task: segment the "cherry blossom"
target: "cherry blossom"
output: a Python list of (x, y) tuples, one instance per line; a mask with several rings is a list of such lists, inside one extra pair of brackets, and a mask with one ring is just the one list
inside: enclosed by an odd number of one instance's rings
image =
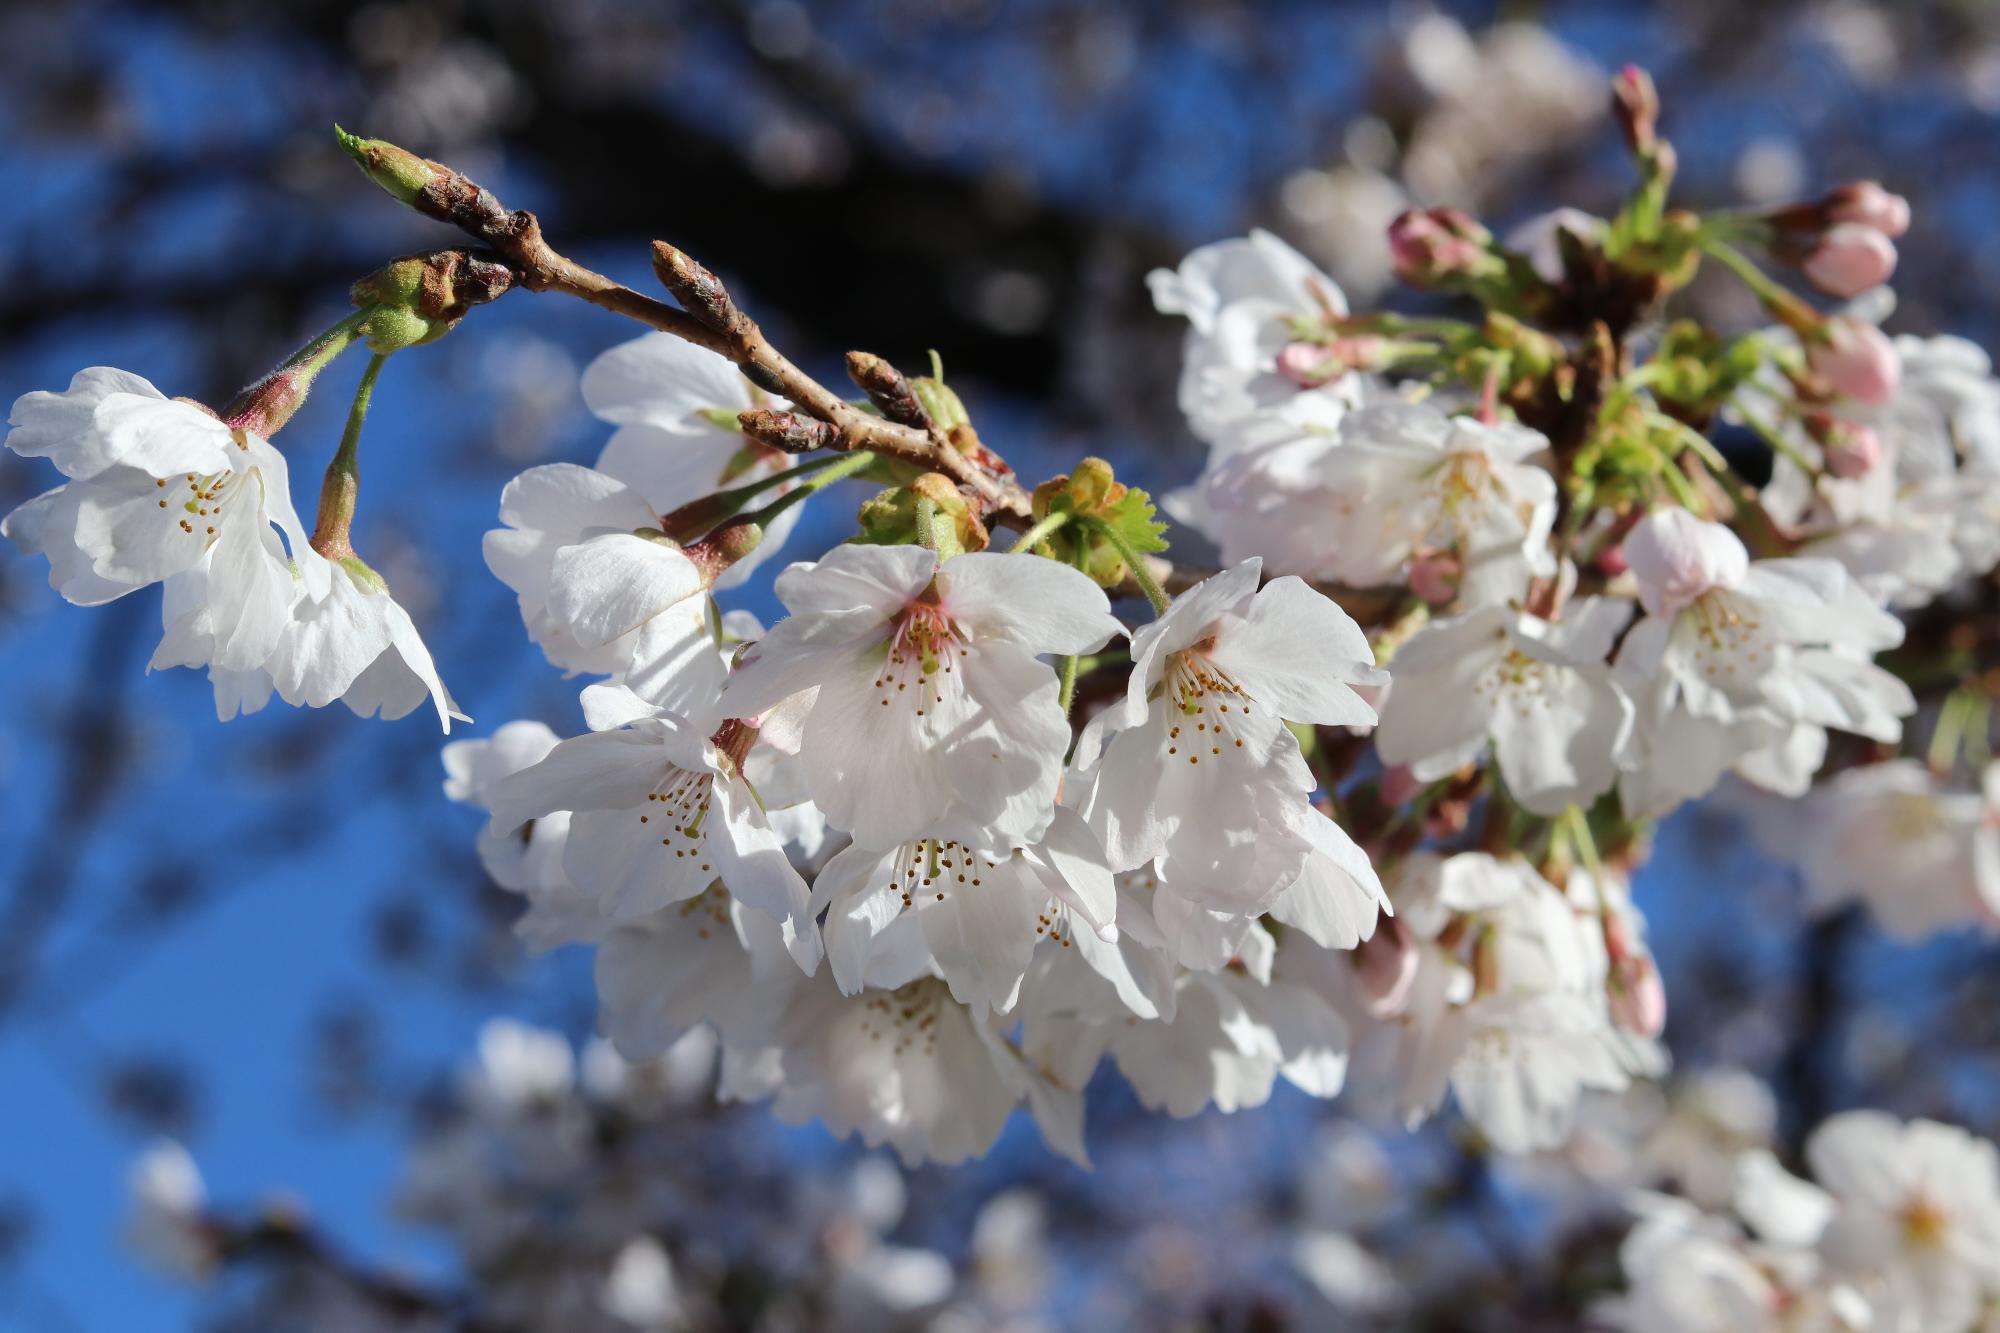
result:
[(800, 753), (809, 795), (831, 823), (867, 847), (887, 849), (921, 837), (947, 837), (995, 851), (1036, 840), (1049, 825), (1067, 737), (1055, 675), (1036, 654), (1091, 652), (1122, 631), (1101, 590), (1078, 572), (1039, 556), (968, 552), (943, 561), (920, 547), (845, 546), (818, 562), (792, 566), (777, 579), (777, 592), (792, 614), (749, 649), (721, 695), (726, 713), (751, 717), (805, 691), (816, 691), (805, 707)]
[(592, 686), (583, 699), (593, 732), (556, 744), (542, 760), (503, 780), (492, 795), (495, 827), (512, 829), (558, 810), (570, 813), (562, 867), (570, 882), (596, 898), (605, 917), (628, 922), (699, 895), (719, 880), (734, 897), (779, 922), (791, 922), (802, 938), (815, 939), (805, 915), (808, 892), (745, 773), (745, 762), (760, 733), (753, 723), (729, 721), (709, 736), (677, 714), (650, 705), (619, 686)]
[[(1351, 688), (1385, 680), (1359, 628), (1338, 606), (1294, 577), (1279, 578), (1259, 591), (1260, 562), (1251, 559), (1217, 575), (1178, 596), (1157, 621), (1133, 635), (1131, 678), (1125, 698), (1090, 721), (1078, 756), (1103, 753), (1087, 816), (1104, 837), (1113, 869), (1126, 871), (1152, 861), (1160, 879), (1194, 900), (1254, 912), (1295, 881), (1314, 852), (1343, 857), (1349, 842), (1337, 826), (1313, 813), (1304, 800), (1316, 784), (1285, 721), (1337, 726), (1373, 724), (1376, 713)], [(1348, 860), (1349, 891), (1364, 897), (1380, 893), (1364, 857)]]
[[(231, 428), (193, 404), (169, 399), (138, 375), (99, 366), (79, 372), (64, 392), (30, 392), (14, 404), (6, 447), (23, 456), (47, 458), (70, 480), (8, 514), (0, 529), (25, 551), (49, 558), (51, 584), (72, 603), (97, 605), (153, 583), (168, 582), (167, 637), (156, 665), (215, 665), (227, 673), (259, 669), (277, 647), (301, 577), (309, 594), (325, 596), (332, 571), (303, 558), (310, 550), (290, 497), (285, 460), (252, 431)], [(291, 561), (302, 560), (296, 579)]]
[(1396, 651), (1393, 686), (1383, 707), (1375, 744), (1383, 762), (1408, 764), (1418, 781), (1434, 781), (1475, 760), (1490, 743), (1509, 794), (1530, 811), (1553, 816), (1569, 805), (1586, 805), (1611, 788), (1632, 721), (1632, 705), (1612, 679), (1607, 657), (1632, 608), (1617, 599), (1586, 598), (1570, 603), (1558, 624), (1499, 605), (1428, 625)]
[[(836, 855), (819, 871), (813, 890), (814, 908), (829, 907), (828, 948), (835, 977), (844, 992), (855, 993), (871, 970), (869, 958), (876, 939), (891, 932), (899, 915), (913, 913), (921, 929), (921, 947), (960, 1003), (1004, 1011), (1012, 1009), (1038, 945), (1046, 941), (1063, 948), (1078, 948), (1086, 961), (1111, 954), (1115, 938), (1115, 890), (1100, 847), (1079, 816), (1059, 807), (1041, 842), (1005, 853), (984, 853), (951, 840), (921, 840), (881, 854), (855, 843)], [(889, 944), (918, 945), (906, 932)]]

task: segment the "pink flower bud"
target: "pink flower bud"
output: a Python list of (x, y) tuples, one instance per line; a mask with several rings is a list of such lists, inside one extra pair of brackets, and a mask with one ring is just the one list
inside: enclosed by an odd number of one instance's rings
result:
[(1379, 1019), (1387, 1019), (1402, 1014), (1407, 1007), (1419, 968), (1420, 956), (1415, 937), (1399, 918), (1383, 915), (1378, 919), (1374, 935), (1356, 945), (1353, 956), (1356, 980), (1364, 1004), (1370, 1014)]
[(1660, 109), (1658, 93), (1649, 73), (1636, 65), (1627, 64), (1612, 81), (1613, 109), (1630, 147), (1637, 152), (1649, 151), (1656, 143), (1656, 126)]
[(1816, 246), (1801, 263), (1804, 274), (1818, 289), (1836, 297), (1849, 298), (1883, 284), (1895, 272), (1897, 252), (1893, 242), (1880, 230), (1858, 223), (1836, 224), (1822, 234)]
[(1277, 356), (1277, 370), (1287, 380), (1302, 389), (1313, 389), (1332, 382), (1346, 373), (1349, 367), (1339, 355), (1336, 347), (1301, 341), (1287, 343)]
[(1397, 764), (1385, 767), (1378, 783), (1380, 797), (1387, 804), (1393, 806), (1401, 805), (1416, 797), (1422, 786), (1408, 764)]
[(1472, 274), (1500, 262), (1486, 252), (1492, 234), (1468, 215), (1456, 209), (1408, 210), (1393, 221), (1388, 232), (1392, 263), (1399, 278), (1416, 286), (1432, 285), (1450, 277)]
[(1629, 567), (1621, 542), (1606, 547), (1597, 554), (1595, 562), (1600, 572), (1609, 578), (1615, 578), (1627, 571)]
[(1666, 999), (1662, 982), (1650, 956), (1634, 953), (1613, 959), (1608, 985), (1609, 1008), (1612, 1019), (1620, 1028), (1642, 1037), (1655, 1038), (1663, 1031), (1667, 1014)]
[(1408, 583), (1415, 594), (1429, 604), (1442, 605), (1450, 603), (1457, 598), (1461, 566), (1455, 557), (1444, 554), (1419, 555), (1411, 561)]
[(1714, 588), (1733, 588), (1742, 581), (1749, 567), (1748, 553), (1740, 538), (1724, 525), (1702, 520), (1682, 509), (1668, 508), (1654, 511), (1636, 523), (1622, 544), (1623, 555), (1637, 584), (1641, 602), (1649, 615), (1665, 616), (1679, 613)]
[(1871, 427), (1821, 414), (1814, 414), (1808, 418), (1808, 427), (1822, 446), (1825, 465), (1829, 472), (1840, 479), (1855, 479), (1866, 475), (1881, 463), (1885, 450), (1880, 437)]
[(1844, 185), (1831, 192), (1825, 200), (1825, 215), (1832, 223), (1852, 223), (1873, 229), (1891, 238), (1901, 236), (1908, 230), (1912, 212), (1906, 198), (1887, 190), (1874, 180), (1864, 180)]
[(1825, 322), (1820, 338), (1810, 343), (1807, 353), (1808, 367), (1836, 392), (1865, 405), (1880, 406), (1895, 398), (1900, 385), (1900, 358), (1889, 338), (1877, 327), (1850, 316), (1835, 316)]

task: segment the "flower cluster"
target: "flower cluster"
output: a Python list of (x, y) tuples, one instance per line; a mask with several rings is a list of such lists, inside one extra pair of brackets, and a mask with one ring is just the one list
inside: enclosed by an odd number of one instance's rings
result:
[[(1376, 715), (1354, 690), (1383, 683), (1363, 633), (1335, 603), (1295, 578), (1261, 584), (1254, 559), (1192, 587), (1131, 637), (1123, 704), (1097, 713), (1073, 753), (1065, 673), (1056, 664), (1128, 639), (1101, 585), (1076, 568), (1032, 551), (969, 550), (952, 541), (852, 544), (780, 572), (775, 587), (789, 614), (767, 631), (743, 615), (720, 615), (685, 548), (626, 530), (581, 506), (521, 502), (531, 490), (571, 497), (621, 494), (596, 471), (557, 465), (515, 481), (488, 556), (521, 595), (528, 630), (557, 664), (610, 677), (582, 692), (589, 733), (565, 739), (531, 722), (447, 747), (448, 791), (492, 814), (480, 849), (496, 879), (529, 899), (522, 933), (536, 944), (594, 943), (605, 1027), (626, 1057), (650, 1059), (702, 1023), (723, 1042), (727, 1097), (772, 1097), (781, 1117), (817, 1118), (917, 1159), (959, 1160), (986, 1150), (1014, 1106), (1025, 1103), (1058, 1150), (1083, 1158), (1081, 1089), (1115, 1035), (1140, 1096), (1179, 1112), (1261, 1103), (1279, 1072), (1324, 1096), (1340, 1089), (1348, 1031), (1327, 1002), (1276, 974), (1265, 914), (1297, 931), (1295, 950), (1347, 950), (1374, 934), (1386, 900), (1368, 859), (1312, 799), (1317, 784), (1290, 725), (1371, 725)], [(630, 423), (648, 402), (676, 402), (688, 422), (733, 406), (701, 401), (712, 354), (663, 339), (611, 351), (587, 377), (599, 414)], [(653, 374), (627, 397), (606, 369), (644, 355)]]
[[(1505, 242), (1459, 209), (1409, 211), (1388, 227), (1388, 260), (1407, 283), (1458, 301), (1457, 314), (1356, 313), (1331, 277), (1267, 232), (1204, 246), (1149, 281), (1157, 308), (1187, 323), (1178, 405), (1208, 453), (1198, 479), (1166, 498), (1176, 560), (1150, 497), (1093, 457), (1028, 489), (984, 440), (954, 388), (857, 351), (846, 362), (861, 398), (837, 395), (776, 351), (712, 273), (664, 242), (652, 257), (676, 309), (582, 272), (471, 181), (391, 145), (344, 136), (343, 145), (392, 194), (497, 249), (402, 260), (354, 289), (361, 312), (218, 415), (106, 369), (16, 403), (8, 445), (69, 478), (5, 521), (69, 600), (92, 605), (160, 581), (167, 629), (155, 664), (206, 667), (225, 716), (280, 697), (396, 716), (426, 699), (455, 714), (413, 626), (351, 546), (358, 431), (382, 357), (438, 336), (517, 273), (641, 317), (656, 330), (597, 359), (582, 383), (589, 408), (616, 429), (596, 463), (536, 466), (507, 485), (484, 554), (550, 665), (584, 677), (579, 735), (524, 721), (446, 748), (447, 792), (487, 814), (478, 851), (496, 881), (524, 896), (523, 939), (593, 947), (604, 1031), (626, 1059), (654, 1059), (700, 1028), (721, 1045), (720, 1091), (927, 1161), (983, 1154), (1023, 1105), (1056, 1151), (1084, 1161), (1083, 1091), (1107, 1057), (1145, 1106), (1180, 1116), (1261, 1105), (1278, 1079), (1417, 1123), (1452, 1095), (1488, 1143), (1518, 1153), (1561, 1144), (1585, 1094), (1659, 1072), (1667, 1003), (1629, 887), (1656, 821), (1728, 780), (1791, 799), (1840, 833), (1811, 845), (1805, 874), (1823, 902), (1869, 897), (1900, 931), (1995, 917), (1990, 799), (1957, 790), (1986, 752), (1995, 677), (1965, 640), (1920, 618), (2000, 562), (2000, 388), (1983, 353), (1953, 339), (1891, 339), (1878, 325), (1908, 206), (1868, 181), (1773, 209), (1703, 215), (1669, 205), (1675, 159), (1649, 79), (1623, 71), (1612, 104), (1640, 183), (1611, 217), (1559, 210)], [(269, 441), (343, 337), (375, 350), (308, 540)], [(875, 483), (849, 541), (775, 573), (784, 615), (767, 629), (729, 599), (814, 496), (847, 477)], [(1710, 264), (1734, 276), (1768, 315), (1768, 327), (1723, 331), (1674, 315), (1673, 298)], [(1912, 717), (1931, 730), (1923, 760), (1896, 757)], [(1781, 276), (1852, 305), (1824, 312)]]
[(1856, 1111), (1834, 1116), (1817, 1129), (1805, 1148), (1812, 1181), (1792, 1176), (1767, 1150), (1752, 1150), (1735, 1159), (1732, 1205), (1718, 1215), (1675, 1196), (1641, 1196), (1636, 1206), (1640, 1218), (1619, 1254), (1629, 1290), (1598, 1311), (1609, 1328), (1662, 1333), (1728, 1328), (1785, 1328), (1954, 1330), (1983, 1327), (2000, 1295), (2000, 1155), (1993, 1144), (1955, 1127), (1921, 1119), (1905, 1123), (1879, 1111)]

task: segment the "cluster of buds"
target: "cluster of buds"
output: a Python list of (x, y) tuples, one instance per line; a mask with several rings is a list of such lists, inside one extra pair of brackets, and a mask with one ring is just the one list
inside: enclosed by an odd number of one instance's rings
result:
[(1894, 241), (1907, 231), (1911, 215), (1907, 201), (1871, 180), (1845, 184), (1817, 200), (1792, 204), (1767, 212), (1760, 220), (1770, 228), (1770, 247), (1774, 257), (1797, 266), (1815, 289), (1846, 300), (1888, 282), (1899, 260)]

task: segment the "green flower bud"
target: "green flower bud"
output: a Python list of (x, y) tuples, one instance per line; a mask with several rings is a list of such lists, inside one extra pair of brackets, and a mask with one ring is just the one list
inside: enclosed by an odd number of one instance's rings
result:
[(860, 533), (852, 540), (861, 544), (917, 544), (922, 540), (918, 528), (918, 500), (927, 498), (934, 506), (933, 537), (941, 560), (963, 552), (984, 550), (990, 541), (987, 529), (952, 480), (938, 473), (925, 473), (906, 485), (883, 490), (862, 505), (858, 515)]
[(420, 193), (445, 171), (438, 165), (386, 141), (360, 138), (335, 125), (334, 130), (340, 145), (376, 184), (404, 204), (415, 206)]

